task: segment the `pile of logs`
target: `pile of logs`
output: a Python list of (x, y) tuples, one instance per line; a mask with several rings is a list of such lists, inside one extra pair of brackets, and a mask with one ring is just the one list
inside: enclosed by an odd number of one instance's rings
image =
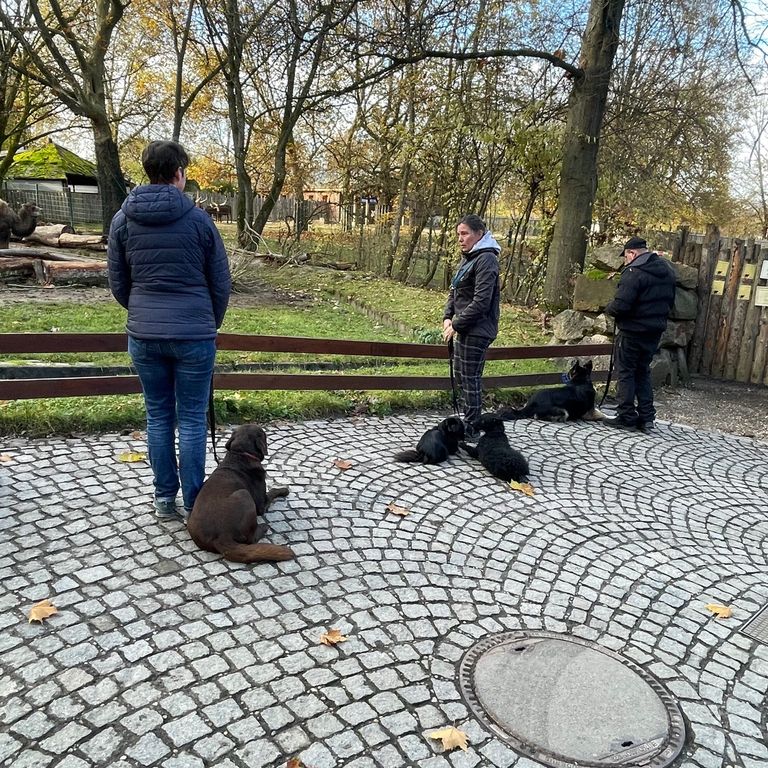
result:
[[(25, 237), (21, 245), (0, 250), (0, 282), (35, 279), (42, 285), (70, 284), (107, 286), (107, 261), (72, 254), (71, 249), (105, 253), (106, 247), (103, 235), (77, 235), (69, 225), (39, 225), (31, 235)], [(70, 249), (70, 253), (65, 252), (58, 249)]]

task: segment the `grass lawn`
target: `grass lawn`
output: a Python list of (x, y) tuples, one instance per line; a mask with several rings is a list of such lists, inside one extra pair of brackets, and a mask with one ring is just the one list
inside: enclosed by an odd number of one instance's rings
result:
[[(221, 331), (234, 333), (347, 339), (438, 343), (444, 299), (441, 293), (405, 286), (360, 273), (340, 272), (309, 267), (293, 268), (262, 267), (258, 277), (278, 291), (301, 292), (307, 303), (231, 306)], [(416, 391), (335, 392), (223, 391), (216, 393), (217, 417), (220, 422), (263, 421), (278, 418), (309, 418), (352, 413), (386, 414), (402, 408), (451, 408), (448, 392)], [(139, 395), (0, 402), (0, 432), (34, 434), (106, 431), (141, 427), (145, 418)], [(22, 304), (0, 306), (0, 326), (7, 332), (123, 332), (126, 312), (113, 302), (96, 303)], [(447, 376), (447, 361), (388, 360), (348, 357), (224, 351), (217, 356), (220, 364), (274, 363), (300, 365), (322, 361), (349, 373), (401, 374)], [(541, 344), (546, 340), (535, 317), (526, 310), (504, 305), (497, 346)], [(71, 354), (5, 355), (0, 363), (21, 365), (31, 360), (61, 363), (86, 362), (104, 365), (128, 365), (127, 353), (101, 354)], [(490, 361), (485, 368), (488, 375), (554, 370), (547, 360)], [(492, 393), (496, 402), (518, 401), (521, 393), (511, 390)]]

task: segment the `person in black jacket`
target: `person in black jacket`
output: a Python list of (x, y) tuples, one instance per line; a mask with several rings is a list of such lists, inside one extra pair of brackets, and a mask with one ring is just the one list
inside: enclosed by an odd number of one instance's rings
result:
[[(186, 521), (205, 478), (206, 440), (206, 415), (215, 360), (217, 331), (223, 320), (230, 296), (231, 280), (227, 255), (222, 239), (210, 216), (183, 194), (189, 157), (181, 145), (171, 141), (154, 141), (145, 148), (141, 160), (150, 183), (134, 188), (112, 220), (108, 245), (109, 286), (116, 300), (127, 309), (128, 350), (142, 386), (147, 414), (147, 443), (155, 490), (154, 508), (158, 519)], [(181, 488), (184, 511), (176, 508), (176, 496)], [(175, 445), (175, 427), (178, 426), (178, 460)]]
[(473, 439), (478, 436), (473, 424), (482, 412), (482, 376), (487, 349), (497, 335), (500, 306), (499, 273), (498, 255), (501, 248), (478, 215), (470, 214), (461, 219), (457, 226), (457, 237), (463, 257), (452, 281), (448, 300), (444, 311), (443, 336), (444, 341), (453, 340), (454, 371), (460, 393), (461, 404), (464, 415), (466, 439)]
[(617, 330), (614, 354), (614, 363), (617, 381), (617, 416), (603, 421), (609, 426), (628, 429), (638, 428), (645, 431), (653, 427), (655, 413), (650, 373), (650, 363), (657, 349), (675, 298), (676, 275), (670, 263), (647, 248), (646, 240), (633, 236), (625, 245), (623, 252), (625, 263), (618, 285), (615, 297), (604, 311), (615, 318)]

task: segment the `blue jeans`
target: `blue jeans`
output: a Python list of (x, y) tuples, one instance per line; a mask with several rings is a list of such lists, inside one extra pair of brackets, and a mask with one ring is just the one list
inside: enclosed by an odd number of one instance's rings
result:
[[(216, 352), (215, 340), (196, 341), (170, 340), (157, 341), (136, 339), (129, 336), (128, 350), (141, 382), (147, 415), (147, 438), (149, 459), (154, 475), (155, 499), (174, 500), (181, 486), (184, 508), (191, 509), (205, 478), (206, 440), (206, 415)], [(179, 459), (177, 464), (175, 445), (175, 429), (178, 424)]]

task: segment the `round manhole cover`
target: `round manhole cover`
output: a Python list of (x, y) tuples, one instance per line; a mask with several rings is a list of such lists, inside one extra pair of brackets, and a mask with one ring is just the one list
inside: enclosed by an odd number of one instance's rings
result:
[(486, 638), (471, 648), (462, 659), (459, 672), (462, 692), (475, 716), (495, 733), (518, 751), (546, 765), (561, 768), (612, 766), (659, 768), (669, 765), (682, 750), (685, 736), (684, 722), (676, 703), (661, 684), (636, 664), (611, 651), (584, 640), (544, 631), (506, 633)]

